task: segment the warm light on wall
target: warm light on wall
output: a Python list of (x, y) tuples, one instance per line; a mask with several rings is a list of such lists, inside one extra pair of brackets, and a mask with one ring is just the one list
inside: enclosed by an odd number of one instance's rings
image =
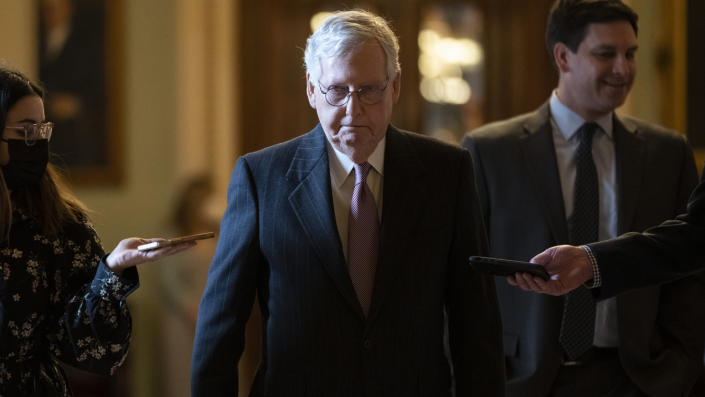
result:
[(472, 93), (471, 87), (466, 81), (459, 77), (439, 77), (429, 78), (423, 77), (420, 83), (420, 92), (424, 99), (430, 102), (460, 105), (468, 102), (471, 97)]
[(437, 32), (426, 28), (419, 33), (418, 43), (423, 53), (433, 56), (440, 57), (445, 63), (467, 66), (477, 66), (482, 60), (483, 55), (481, 46), (476, 41), (465, 38), (459, 39), (451, 37), (440, 37)]
[(427, 101), (435, 103), (462, 104), (468, 102), (472, 94), (471, 88), (467, 81), (462, 78), (464, 69), (469, 70), (481, 64), (483, 57), (482, 47), (474, 40), (465, 38), (441, 37), (435, 30), (425, 29), (419, 33), (418, 42), (420, 53), (418, 65), (422, 78), (420, 85), (420, 92)]
[(319, 28), (323, 23), (327, 19), (334, 14), (331, 12), (318, 12), (312, 16), (310, 20), (310, 24), (311, 30), (312, 32)]

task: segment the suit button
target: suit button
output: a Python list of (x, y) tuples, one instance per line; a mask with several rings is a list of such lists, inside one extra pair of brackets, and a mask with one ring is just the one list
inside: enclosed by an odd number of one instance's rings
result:
[(371, 346), (371, 341), (369, 339), (365, 339), (363, 342), (363, 349), (368, 350)]

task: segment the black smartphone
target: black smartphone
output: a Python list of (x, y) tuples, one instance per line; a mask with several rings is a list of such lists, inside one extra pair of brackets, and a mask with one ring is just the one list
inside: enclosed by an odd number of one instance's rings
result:
[(528, 262), (481, 256), (472, 256), (468, 259), (471, 265), (477, 271), (499, 276), (508, 276), (517, 273), (528, 273), (541, 278), (547, 281), (551, 278), (543, 266)]

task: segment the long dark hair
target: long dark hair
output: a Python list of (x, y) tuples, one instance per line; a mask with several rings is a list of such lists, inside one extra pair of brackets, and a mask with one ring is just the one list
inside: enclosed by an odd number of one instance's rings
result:
[[(72, 221), (77, 222), (80, 216), (85, 216), (85, 207), (69, 191), (58, 172), (50, 163), (37, 186), (30, 186), (10, 192), (6, 184), (2, 170), (0, 166), (0, 245), (9, 239), (13, 208), (18, 207), (36, 219), (43, 233), (50, 236), (55, 236), (59, 234), (66, 223)], [(44, 97), (44, 91), (41, 86), (35, 83), (19, 72), (0, 66), (0, 131), (4, 131), (8, 112), (19, 100), (27, 96), (33, 96)]]

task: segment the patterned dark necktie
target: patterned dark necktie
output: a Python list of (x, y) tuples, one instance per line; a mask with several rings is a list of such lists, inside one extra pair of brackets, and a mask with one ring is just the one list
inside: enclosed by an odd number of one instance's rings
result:
[[(574, 188), (574, 206), (572, 215), (569, 221), (570, 241), (571, 245), (580, 245), (590, 243), (598, 240), (599, 215), (599, 188), (596, 168), (592, 156), (592, 142), (594, 134), (599, 126), (594, 123), (585, 123), (578, 131), (579, 146), (576, 153), (576, 176)], [(566, 295), (564, 303), (564, 310), (559, 339), (567, 356), (572, 360), (577, 359), (591, 348), (594, 334), (595, 302), (591, 294), (587, 288), (582, 286)]]
[(372, 166), (366, 162), (362, 164), (354, 164), (355, 178), (355, 184), (350, 207), (348, 238), (348, 261), (349, 271), (353, 286), (364, 313), (368, 314), (371, 301), (378, 256), (379, 240), (379, 223), (376, 203), (372, 192), (365, 181)]

